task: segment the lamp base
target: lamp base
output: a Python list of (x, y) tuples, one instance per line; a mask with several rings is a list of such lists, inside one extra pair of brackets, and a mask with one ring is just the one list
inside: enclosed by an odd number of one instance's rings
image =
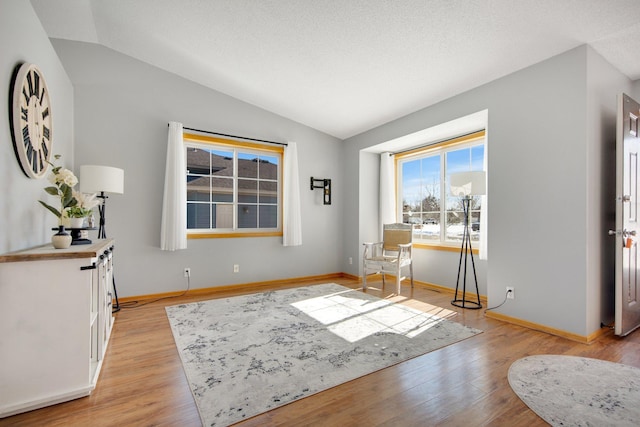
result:
[(461, 299), (455, 299), (451, 301), (451, 304), (458, 307), (466, 309), (480, 309), (483, 307), (480, 303), (473, 301)]

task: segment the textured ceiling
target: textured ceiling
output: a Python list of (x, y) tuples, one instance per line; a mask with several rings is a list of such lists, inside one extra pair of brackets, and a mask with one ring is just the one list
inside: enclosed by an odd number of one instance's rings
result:
[(98, 43), (237, 98), (343, 139), (367, 130), (583, 44), (589, 44), (617, 68), (633, 80), (640, 78), (640, 0), (628, 0), (292, 0), (30, 0), (49, 37)]

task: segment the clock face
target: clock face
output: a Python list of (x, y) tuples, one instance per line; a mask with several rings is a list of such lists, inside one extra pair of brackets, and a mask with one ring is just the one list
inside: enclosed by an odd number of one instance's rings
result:
[(15, 152), (20, 165), (25, 175), (31, 178), (39, 178), (43, 176), (48, 168), (52, 144), (52, 118), (49, 92), (44, 78), (40, 70), (33, 64), (24, 63), (18, 69), (13, 86), (11, 118), (12, 134)]

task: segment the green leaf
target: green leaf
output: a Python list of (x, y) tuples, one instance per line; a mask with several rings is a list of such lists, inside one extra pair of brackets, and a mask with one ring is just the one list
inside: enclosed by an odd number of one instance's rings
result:
[(58, 210), (47, 204), (42, 201), (39, 201), (41, 204), (59, 218), (61, 217), (61, 213)]
[(62, 193), (61, 201), (64, 208), (71, 206), (72, 199), (74, 202), (76, 198), (73, 198), (72, 188), (65, 184), (61, 184), (60, 188), (63, 194)]
[(53, 186), (51, 187), (46, 187), (45, 190), (48, 194), (55, 196), (58, 196), (59, 194), (58, 188)]

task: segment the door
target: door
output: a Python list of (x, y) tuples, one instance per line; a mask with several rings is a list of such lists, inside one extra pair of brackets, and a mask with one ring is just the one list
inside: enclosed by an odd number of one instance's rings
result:
[(618, 101), (618, 107), (616, 147), (616, 241), (615, 334), (625, 336), (640, 326), (640, 277), (638, 245), (638, 239), (640, 235), (640, 227), (638, 223), (638, 211), (639, 203), (638, 196), (639, 164), (640, 140), (639, 129), (640, 105), (625, 94), (620, 94)]

